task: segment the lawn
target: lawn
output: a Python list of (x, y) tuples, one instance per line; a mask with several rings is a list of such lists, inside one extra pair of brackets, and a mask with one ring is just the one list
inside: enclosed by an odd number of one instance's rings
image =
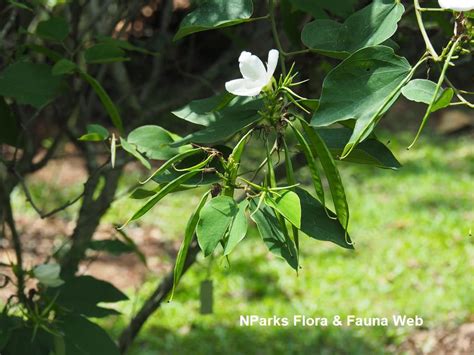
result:
[[(472, 136), (457, 136), (449, 139), (427, 134), (411, 152), (405, 149), (412, 135), (400, 133), (390, 137), (390, 146), (403, 165), (399, 171), (385, 170), (359, 165), (340, 164), (342, 176), (347, 190), (351, 213), (350, 233), (355, 243), (355, 251), (349, 251), (330, 244), (303, 237), (301, 241), (302, 268), (298, 275), (282, 261), (270, 255), (256, 233), (254, 225), (245, 240), (230, 256), (230, 264), (218, 257), (214, 259), (210, 274), (215, 286), (214, 314), (204, 315), (199, 314), (199, 283), (208, 276), (209, 261), (201, 259), (183, 279), (172, 302), (166, 304), (149, 319), (131, 351), (135, 355), (168, 354), (292, 354), (309, 353), (332, 354), (336, 353), (361, 354), (388, 353), (417, 329), (413, 327), (254, 327), (239, 327), (239, 315), (250, 315), (292, 317), (297, 313), (312, 317), (328, 317), (354, 315), (361, 317), (391, 317), (395, 314), (423, 317), (423, 329), (448, 328), (467, 321), (474, 313), (474, 241), (470, 233), (473, 225), (474, 175)], [(169, 195), (141, 224), (158, 227), (167, 241), (175, 241), (181, 237), (186, 221), (198, 199), (196, 190)], [(163, 275), (151, 274), (140, 293), (128, 289), (131, 302), (119, 306), (124, 315), (102, 322), (116, 335)], [(124, 198), (116, 202), (104, 222), (122, 223), (140, 203)], [(17, 194), (16, 205), (28, 214), (24, 200)], [(40, 194), (48, 188), (37, 184), (35, 192)], [(124, 192), (131, 178), (129, 173), (121, 191)], [(61, 196), (58, 200), (66, 200), (71, 196)]]

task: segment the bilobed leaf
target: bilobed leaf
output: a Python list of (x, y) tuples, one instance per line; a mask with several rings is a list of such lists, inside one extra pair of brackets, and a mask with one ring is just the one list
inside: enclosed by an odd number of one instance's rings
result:
[(64, 18), (60, 17), (52, 17), (47, 20), (40, 22), (37, 27), (36, 32), (37, 35), (45, 39), (54, 41), (61, 42), (65, 40), (69, 34), (70, 30), (68, 22)]
[(357, 0), (317, 0), (319, 1), (311, 0), (289, 0), (293, 6), (297, 9), (308, 13), (317, 18), (321, 17), (323, 10), (328, 11), (338, 16), (344, 17), (353, 12), (354, 4), (356, 4)]
[(301, 120), (302, 126), (309, 140), (310, 146), (313, 152), (313, 155), (318, 157), (326, 175), (334, 204), (337, 216), (342, 225), (347, 229), (349, 222), (349, 207), (348, 205), (344, 187), (339, 173), (334, 160), (328, 148), (318, 133), (303, 120)]
[(80, 276), (69, 279), (60, 287), (48, 290), (48, 294), (51, 299), (55, 298), (55, 303), (65, 308), (70, 311), (92, 317), (101, 317), (119, 313), (115, 310), (97, 306), (97, 304), (102, 302), (109, 303), (127, 300), (127, 296), (108, 282), (94, 278), (90, 276)]
[(299, 198), (297, 194), (292, 191), (286, 190), (282, 191), (277, 191), (278, 195), (272, 195), (274, 196), (267, 195), (265, 199), (265, 203), (277, 211), (287, 220), (293, 225), (299, 229), (301, 225), (301, 211)]
[(246, 213), (248, 206), (248, 200), (244, 200), (238, 204), (238, 211), (231, 223), (231, 226), (229, 230), (229, 236), (226, 244), (224, 250), (224, 255), (229, 255), (239, 242), (240, 243), (247, 233), (248, 225)]
[(136, 146), (135, 145), (128, 142), (120, 136), (120, 141), (122, 148), (133, 156), (143, 164), (147, 169), (151, 169), (151, 165), (150, 164), (144, 156), (138, 151)]
[(52, 70), (52, 74), (55, 76), (70, 74), (74, 72), (77, 68), (76, 64), (69, 60), (65, 59), (61, 59), (53, 66)]
[(123, 242), (117, 239), (107, 239), (103, 240), (94, 240), (90, 241), (89, 245), (89, 249), (97, 251), (101, 251), (106, 252), (113, 255), (120, 255), (126, 253), (131, 253), (135, 251), (132, 245)]
[(31, 105), (37, 108), (44, 106), (55, 98), (60, 93), (61, 83), (61, 78), (51, 74), (51, 67), (45, 64), (35, 64), (28, 62), (17, 62), (7, 67), (0, 75), (0, 94), (1, 96), (14, 98), (18, 103)]
[(229, 0), (225, 1), (219, 0), (205, 0), (192, 12), (187, 15), (180, 24), (180, 27), (173, 40), (177, 40), (193, 33), (219, 28), (231, 26), (249, 21), (253, 11), (253, 5), (252, 0)]
[(22, 322), (17, 322), (16, 326), (12, 329), (7, 343), (5, 347), (2, 347), (2, 354), (9, 355), (25, 354), (32, 355), (39, 355), (50, 354), (53, 349), (53, 335), (40, 327), (36, 328), (26, 326), (24, 321)]
[(79, 138), (80, 141), (103, 141), (107, 139), (109, 137), (109, 133), (107, 129), (100, 125), (96, 124), (91, 124), (87, 125), (87, 133)]
[(177, 255), (174, 269), (173, 278), (173, 287), (171, 292), (170, 299), (172, 299), (173, 295), (181, 277), (184, 267), (188, 252), (189, 247), (193, 239), (199, 219), (200, 213), (206, 202), (209, 194), (207, 191), (201, 198), (196, 208), (188, 221), (185, 231), (184, 238)]
[(137, 128), (130, 133), (127, 138), (128, 142), (135, 145), (140, 152), (150, 159), (163, 160), (169, 159), (176, 155), (179, 151), (175, 148), (171, 148), (169, 144), (174, 142), (173, 136), (166, 130), (159, 126), (153, 125), (145, 125)]
[(232, 116), (237, 118), (240, 116), (244, 115), (248, 116), (252, 114), (256, 114), (262, 107), (262, 102), (261, 100), (248, 97), (235, 97), (228, 93), (223, 93), (209, 98), (194, 100), (182, 108), (172, 112), (176, 116), (189, 122), (207, 127), (216, 122), (226, 117)]
[(126, 56), (125, 51), (119, 47), (112, 44), (100, 43), (87, 49), (84, 53), (84, 57), (87, 63), (91, 64), (106, 63), (121, 62), (129, 60)]
[(311, 123), (314, 127), (327, 126), (340, 121), (355, 120), (355, 127), (352, 135), (345, 148), (344, 153), (349, 151), (355, 145), (368, 136), (372, 131), (376, 123), (394, 102), (400, 93), (401, 87), (411, 74), (411, 66), (405, 58), (396, 55), (391, 48), (383, 46), (376, 46), (362, 49), (353, 54), (332, 70), (324, 80), (319, 109), (314, 114)]
[[(430, 105), (433, 100), (437, 85), (436, 83), (429, 80), (423, 79), (415, 79), (410, 81), (407, 85), (403, 87), (401, 92), (406, 98), (412, 101), (424, 103)], [(450, 88), (446, 89), (440, 89), (430, 112), (434, 112), (438, 110), (446, 107), (450, 104), (453, 97), (454, 93), (453, 89)]]
[(302, 41), (307, 47), (326, 55), (338, 58), (344, 58), (356, 51), (362, 48), (378, 45), (390, 38), (397, 31), (397, 25), (404, 12), (404, 7), (400, 2), (393, 0), (375, 0), (369, 5), (352, 15), (342, 24), (333, 20), (321, 19), (316, 20), (306, 25), (303, 30), (302, 35)]
[(127, 51), (132, 51), (141, 53), (145, 54), (154, 55), (156, 54), (144, 48), (137, 46), (133, 44), (128, 41), (116, 38), (114, 38), (107, 36), (100, 35), (96, 37), (98, 38), (99, 43), (104, 44), (110, 45), (123, 49)]
[(261, 119), (259, 115), (252, 112), (244, 112), (239, 115), (232, 115), (226, 116), (215, 122), (203, 129), (190, 134), (182, 139), (170, 145), (173, 147), (178, 147), (190, 143), (204, 143), (208, 144), (223, 141), (228, 138), (255, 123)]
[[(401, 167), (401, 165), (391, 151), (380, 141), (370, 136), (366, 139), (357, 145), (354, 149), (342, 162), (349, 162), (363, 164), (374, 165), (382, 168), (397, 169)], [(324, 141), (334, 158), (339, 158), (342, 154), (344, 148), (352, 133), (351, 129), (345, 128), (332, 128), (328, 129), (324, 128), (318, 128), (318, 133)]]
[(81, 71), (80, 74), (83, 79), (88, 82), (96, 93), (102, 103), (110, 118), (115, 127), (121, 132), (123, 132), (123, 125), (121, 117), (119, 112), (116, 106), (102, 86), (97, 80), (85, 72)]
[[(343, 227), (337, 219), (328, 217), (325, 207), (321, 205), (321, 203), (308, 192), (301, 188), (297, 187), (295, 190), (299, 197), (301, 204), (302, 215), (301, 220), (301, 231), (310, 237), (319, 240), (330, 241), (342, 247), (349, 249), (354, 249), (349, 234), (346, 242), (346, 233)], [(330, 215), (335, 216), (332, 212)]]
[(118, 348), (114, 341), (110, 337), (105, 330), (98, 325), (79, 315), (69, 315), (59, 319), (58, 323), (62, 332), (64, 333), (64, 341), (67, 355), (89, 355), (93, 354), (110, 355), (119, 355), (120, 353)]
[(260, 235), (270, 251), (275, 255), (285, 259), (292, 268), (296, 270), (298, 269), (298, 261), (297, 252), (294, 244), (291, 239), (286, 238), (280, 227), (280, 224), (273, 210), (269, 207), (265, 205), (261, 205), (257, 211), (258, 202), (258, 198), (256, 199), (252, 199), (249, 204), (251, 213), (251, 217), (256, 224)]
[(233, 219), (238, 212), (238, 207), (233, 198), (226, 196), (218, 196), (208, 201), (199, 213), (199, 220), (196, 229), (197, 238), (199, 245), (205, 256), (208, 256), (213, 253), (218, 244), (224, 237)]

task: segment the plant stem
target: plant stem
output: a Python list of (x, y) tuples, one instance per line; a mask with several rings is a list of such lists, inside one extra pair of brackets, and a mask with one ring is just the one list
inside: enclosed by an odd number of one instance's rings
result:
[(411, 149), (417, 141), (425, 125), (433, 107), (438, 97), (438, 93), (445, 78), (446, 73), (454, 53), (457, 48), (460, 41), (462, 37), (458, 37), (456, 41), (453, 44), (446, 58), (434, 93), (431, 101), (429, 105), (423, 118), (422, 122), (416, 135), (413, 141), (407, 149)]
[(286, 52), (283, 49), (279, 36), (276, 24), (275, 15), (275, 5), (274, 0), (269, 0), (269, 9), (272, 32), (275, 42), (280, 53), (280, 64), (283, 76), (286, 77), (287, 73), (285, 61)]
[(438, 61), (440, 60), (438, 55), (431, 42), (424, 26), (424, 25), (421, 13), (422, 12), (421, 8), (419, 4), (419, 0), (414, 0), (415, 12), (418, 25), (423, 38), (427, 49), (433, 58), (433, 60)]
[(462, 94), (467, 94), (465, 95), (472, 94), (472, 93), (462, 90), (457, 89), (451, 81), (446, 77), (444, 79), (447, 84), (454, 90), (456, 96), (460, 101), (456, 103), (450, 104), (453, 105), (465, 105), (471, 108), (474, 108), (474, 104), (468, 101)]

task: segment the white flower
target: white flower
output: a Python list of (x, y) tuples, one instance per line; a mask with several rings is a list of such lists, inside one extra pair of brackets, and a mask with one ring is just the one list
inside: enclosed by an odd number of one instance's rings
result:
[(278, 62), (279, 54), (278, 50), (273, 49), (269, 51), (268, 56), (267, 68), (265, 68), (264, 64), (257, 56), (253, 55), (249, 52), (243, 51), (239, 58), (239, 67), (243, 77), (244, 78), (228, 81), (225, 85), (227, 91), (238, 96), (257, 96), (262, 90), (271, 80), (275, 71)]
[(65, 282), (59, 278), (61, 269), (59, 264), (42, 264), (35, 267), (33, 271), (34, 275), (38, 281), (46, 286), (53, 287), (57, 287), (63, 284)]
[(474, 8), (474, 0), (438, 0), (440, 7), (445, 9), (449, 9), (460, 12), (473, 10)]

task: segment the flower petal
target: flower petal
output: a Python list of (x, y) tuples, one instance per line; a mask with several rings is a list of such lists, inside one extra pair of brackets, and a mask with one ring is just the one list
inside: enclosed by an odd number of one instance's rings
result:
[(252, 55), (248, 52), (243, 52), (239, 58), (239, 67), (243, 77), (246, 79), (257, 81), (261, 80), (266, 77), (267, 72), (263, 63), (256, 55)]
[(259, 82), (254, 81), (246, 79), (237, 79), (230, 81), (226, 82), (225, 86), (227, 91), (235, 95), (240, 96), (254, 96), (258, 95), (261, 91), (264, 85), (260, 85)]
[(274, 73), (278, 64), (279, 55), (279, 51), (275, 49), (271, 49), (268, 54), (267, 71), (267, 84), (270, 80)]
[(450, 9), (456, 11), (462, 12), (463, 11), (469, 11), (474, 9), (474, 0), (438, 0), (440, 7), (446, 9)]

